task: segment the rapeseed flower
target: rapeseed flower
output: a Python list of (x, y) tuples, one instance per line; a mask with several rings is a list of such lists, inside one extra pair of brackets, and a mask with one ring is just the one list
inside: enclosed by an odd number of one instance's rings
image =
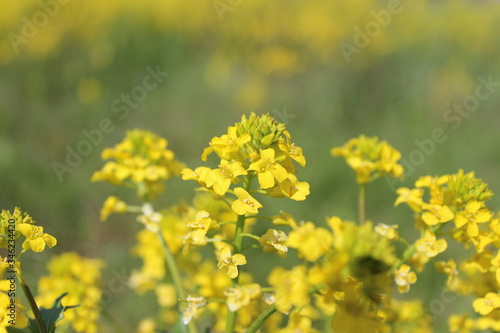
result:
[(240, 254), (236, 254), (232, 255), (230, 247), (226, 246), (220, 250), (220, 257), (219, 261), (217, 265), (219, 269), (227, 268), (227, 274), (230, 278), (235, 279), (238, 275), (238, 270), (237, 266), (242, 265), (246, 265), (247, 261), (244, 255)]

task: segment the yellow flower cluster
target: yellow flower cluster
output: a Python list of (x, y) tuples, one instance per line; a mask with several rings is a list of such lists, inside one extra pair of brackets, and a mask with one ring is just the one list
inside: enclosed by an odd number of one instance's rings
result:
[[(267, 114), (258, 117), (253, 113), (247, 118), (243, 116), (241, 122), (229, 128), (227, 134), (220, 137), (214, 137), (210, 142), (210, 146), (204, 150), (202, 157), (203, 161), (214, 151), (220, 159), (218, 168), (199, 167), (194, 170), (187, 168), (182, 171), (182, 179), (187, 180), (194, 180), (205, 189), (223, 197), (229, 191), (237, 197), (231, 206), (238, 215), (256, 214), (262, 206), (248, 191), (251, 180), (257, 177), (260, 188), (259, 192), (273, 197), (282, 198), (287, 197), (297, 201), (304, 200), (309, 193), (309, 185), (305, 182), (299, 182), (295, 175), (296, 171), (293, 161), (297, 162), (300, 166), (305, 166), (306, 162), (301, 149), (291, 142), (290, 134), (286, 130), (285, 125), (276, 121)], [(243, 187), (237, 187), (241, 182)]]
[[(102, 160), (112, 160), (107, 162), (101, 170), (94, 173), (91, 179), (93, 181), (107, 181), (114, 185), (122, 185), (129, 186), (135, 189), (139, 197), (146, 200), (150, 200), (163, 191), (162, 181), (178, 174), (183, 167), (183, 164), (176, 160), (173, 152), (167, 148), (167, 141), (148, 131), (136, 130), (128, 132), (126, 138), (120, 143), (113, 148), (108, 148), (103, 151), (102, 156)], [(109, 207), (107, 213), (112, 209)], [(106, 213), (101, 214), (106, 217)]]
[(7, 248), (15, 248), (11, 246), (20, 238), (24, 236), (24, 240), (22, 244), (22, 253), (28, 250), (31, 250), (35, 252), (42, 252), (47, 246), (51, 248), (57, 244), (57, 240), (52, 236), (44, 232), (43, 227), (35, 225), (36, 222), (26, 213), (24, 213), (17, 207), (11, 212), (3, 209), (0, 215), (0, 247)]
[(19, 297), (13, 298), (10, 297), (15, 296), (15, 289), (12, 284), (16, 281), (11, 278), (13, 277), (12, 273), (19, 269), (19, 263), (12, 265), (8, 263), (8, 257), (2, 258), (0, 256), (0, 277), (5, 279), (0, 280), (0, 333), (7, 333), (7, 327), (12, 326), (18, 329), (25, 328), (28, 324), (28, 319), (24, 313), (25, 307), (20, 302)]
[(69, 293), (62, 300), (63, 306), (78, 306), (64, 312), (64, 318), (57, 324), (58, 330), (73, 330), (77, 332), (88, 333), (94, 333), (102, 331), (97, 322), (101, 309), (100, 303), (101, 297), (101, 290), (99, 286), (101, 275), (101, 270), (104, 264), (102, 260), (98, 259), (89, 259), (72, 252), (66, 252), (58, 256), (54, 256), (47, 265), (49, 275), (41, 277), (38, 284), (38, 295), (36, 298), (37, 304), (46, 308), (50, 308), (55, 300), (64, 293)]
[(440, 176), (427, 176), (419, 178), (415, 183), (415, 189), (401, 188), (397, 190), (398, 196), (394, 205), (405, 203), (414, 211), (417, 228), (423, 231), (423, 236), (415, 242), (416, 252), (409, 259), (420, 271), (429, 259), (445, 251), (449, 243), (443, 238), (437, 239), (438, 234), (446, 236), (451, 240), (461, 243), (467, 248), (474, 246), (475, 254), (458, 264), (451, 258), (447, 261), (435, 262), (435, 268), (447, 276), (447, 287), (451, 290), (464, 295), (473, 295), (477, 298), (472, 303), (473, 310), (481, 315), (478, 319), (466, 314), (449, 316), (449, 323), (451, 332), (471, 332), (477, 330), (500, 330), (498, 323), (500, 304), (499, 290), (500, 280), (500, 251), (497, 250), (500, 245), (500, 219), (494, 217), (494, 213), (485, 204), (493, 195), (484, 182), (476, 178), (474, 172), (466, 173), (462, 170), (455, 174)]
[(387, 175), (394, 177), (402, 177), (403, 173), (403, 167), (398, 162), (402, 155), (385, 141), (381, 141), (376, 137), (371, 138), (361, 135), (360, 137), (349, 140), (344, 147), (336, 147), (331, 150), (332, 155), (344, 157), (347, 163), (356, 173), (358, 183), (363, 184), (367, 184), (380, 177)]
[[(212, 332), (316, 332), (326, 325), (331, 332), (432, 332), (431, 317), (421, 300), (396, 300), (393, 292), (406, 293), (417, 283), (418, 275), (432, 259), (436, 270), (446, 275), (447, 291), (476, 297), (470, 305), (476, 316), (465, 314), (449, 316), (451, 331), (469, 332), (488, 329), (498, 330), (500, 315), (500, 221), (485, 203), (493, 194), (473, 172), (421, 177), (415, 183), (415, 188), (398, 188), (395, 205), (407, 204), (414, 213), (415, 225), (420, 235), (413, 241), (409, 241), (399, 234), (398, 224), (374, 223), (365, 218), (365, 190), (359, 192), (360, 224), (336, 217), (328, 218), (324, 227), (310, 221), (300, 221), (285, 212), (266, 218), (259, 195), (303, 201), (309, 193), (309, 185), (296, 177), (296, 164), (305, 166), (305, 159), (301, 149), (293, 144), (285, 126), (267, 115), (252, 114), (229, 128), (226, 134), (212, 139), (202, 155), (204, 161), (211, 153), (218, 156), (218, 167), (185, 168), (177, 172), (185, 180), (194, 180), (202, 187), (191, 204), (183, 203), (157, 211), (151, 202), (152, 195), (140, 195), (141, 205), (134, 206), (114, 197), (107, 198), (101, 213), (104, 218), (111, 213), (135, 212), (144, 228), (137, 234), (137, 243), (131, 254), (142, 259), (142, 267), (133, 271), (129, 285), (139, 293), (154, 292), (160, 308), (157, 320), (147, 318), (140, 323), (138, 332), (147, 333), (181, 325), (190, 333), (208, 329)], [(384, 176), (401, 177), (404, 169), (398, 164), (401, 154), (385, 141), (361, 136), (349, 141), (343, 148), (333, 148), (332, 153), (343, 157), (354, 170), (361, 190), (370, 182)], [(277, 258), (294, 255), (302, 262), (287, 269), (278, 264), (258, 278), (248, 273), (246, 265), (254, 265), (251, 249), (257, 248)], [(450, 242), (462, 244), (464, 248), (474, 249), (472, 256), (458, 263), (452, 258), (445, 258)], [(128, 186), (147, 169), (148, 164), (140, 165), (117, 185)], [(258, 220), (268, 220), (273, 224), (254, 235), (252, 226)], [(167, 177), (159, 177), (153, 181), (157, 189)], [(142, 152), (150, 152), (151, 146), (143, 145)], [(145, 177), (139, 183), (151, 186)]]

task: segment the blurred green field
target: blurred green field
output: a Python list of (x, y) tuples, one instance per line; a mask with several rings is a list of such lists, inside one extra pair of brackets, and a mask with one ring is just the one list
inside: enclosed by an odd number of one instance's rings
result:
[[(37, 280), (50, 253), (74, 250), (88, 257), (102, 257), (108, 262), (103, 285), (113, 277), (113, 270), (129, 272), (140, 263), (127, 255), (139, 226), (128, 216), (114, 216), (104, 224), (99, 221), (99, 211), (106, 196), (117, 193), (133, 202), (133, 194), (103, 183), (90, 183), (90, 175), (102, 166), (100, 151), (119, 142), (128, 130), (141, 127), (166, 138), (178, 158), (192, 168), (202, 165), (200, 155), (212, 137), (221, 135), (245, 113), (269, 114), (286, 123), (295, 143), (303, 148), (308, 164), (297, 175), (311, 184), (311, 194), (304, 203), (282, 199), (263, 210), (269, 216), (284, 210), (301, 219), (323, 224), (326, 216), (336, 215), (346, 219), (357, 219), (357, 190), (354, 175), (341, 158), (332, 157), (329, 150), (360, 134), (381, 137), (396, 147), (410, 164), (405, 181), (391, 185), (383, 179), (368, 188), (368, 217), (376, 222), (395, 224), (412, 240), (412, 214), (406, 207), (393, 208), (396, 186), (411, 186), (420, 175), (475, 171), (495, 192), (500, 191), (499, 117), (500, 83), (490, 84), (491, 92), (470, 111), (460, 114), (454, 106), (470, 101), (484, 80), (500, 81), (500, 7), (497, 1), (400, 1), (400, 13), (392, 14), (384, 27), (373, 14), (388, 9), (388, 1), (241, 1), (222, 12), (214, 7), (214, 2), (157, 1), (57, 2), (49, 9), (34, 1), (4, 3), (0, 20), (0, 208), (11, 209), (18, 205), (60, 241), (55, 249), (30, 257), (28, 279)], [(126, 288), (112, 297), (108, 312), (126, 327), (134, 326), (148, 311), (147, 296), (139, 298)], [(111, 127), (71, 171), (57, 175), (53, 162), (65, 164), (68, 148), (75, 149), (86, 137), (83, 131), (98, 129), (103, 119), (110, 119)], [(194, 183), (173, 179), (158, 204), (168, 205), (193, 198)], [(425, 295), (424, 300), (431, 301), (442, 277), (430, 271), (409, 296)], [(146, 76), (156, 69), (169, 74), (153, 89), (140, 90)], [(346, 59), (342, 42), (355, 47), (369, 24), (379, 29)], [(463, 305), (456, 301), (437, 320), (440, 333), (444, 331), (442, 319), (448, 311), (460, 312)], [(145, 93), (127, 106), (122, 95)], [(441, 142), (430, 144), (435, 129), (442, 129)], [(491, 207), (500, 207), (500, 198), (492, 197)], [(137, 311), (130, 311), (138, 300), (143, 307)], [(47, 22), (43, 22), (39, 12), (46, 12)], [(26, 21), (35, 26), (35, 31), (30, 31)], [(416, 141), (428, 144), (423, 149)]]

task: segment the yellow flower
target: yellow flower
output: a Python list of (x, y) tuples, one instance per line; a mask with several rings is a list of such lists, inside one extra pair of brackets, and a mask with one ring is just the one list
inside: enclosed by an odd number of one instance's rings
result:
[(101, 210), (100, 215), (100, 220), (105, 222), (111, 213), (123, 213), (127, 211), (127, 206), (125, 202), (118, 199), (117, 197), (113, 196), (109, 196), (105, 201)]
[(497, 283), (499, 283), (500, 285), (500, 249), (497, 253), (497, 255), (491, 261), (492, 266), (495, 268), (495, 271)]
[(235, 194), (239, 198), (232, 203), (231, 208), (239, 215), (245, 215), (246, 213), (253, 214), (258, 214), (258, 209), (264, 207), (260, 203), (249, 194), (245, 189), (239, 187), (234, 189)]
[(43, 232), (43, 227), (30, 224), (26, 223), (21, 224), (17, 225), (17, 229), (20, 233), (26, 237), (26, 240), (22, 243), (23, 251), (27, 250), (31, 250), (35, 252), (40, 252), (44, 250), (46, 245), (51, 248), (57, 244), (57, 240), (52, 236), (48, 234)]
[(278, 333), (314, 333), (319, 332), (313, 328), (311, 316), (301, 314), (298, 310), (293, 310), (289, 316), (288, 322), (286, 327), (278, 331)]
[(394, 204), (394, 206), (398, 206), (401, 203), (406, 203), (412, 210), (419, 213), (422, 209), (423, 202), (422, 198), (424, 193), (424, 189), (411, 189), (404, 187), (397, 189), (397, 194), (399, 195)]
[[(12, 295), (11, 280), (6, 279), (4, 280), (0, 280), (0, 333), (7, 333), (6, 327), (10, 326), (10, 322), (14, 321), (15, 323), (14, 327), (18, 329), (22, 329), (28, 325), (28, 319), (24, 313), (26, 307), (20, 304), (20, 298), (13, 299), (11, 300)], [(10, 313), (12, 304), (14, 304), (15, 311)]]
[(275, 179), (280, 183), (288, 178), (288, 173), (285, 168), (278, 163), (275, 159), (275, 151), (270, 148), (269, 149), (261, 150), (259, 159), (251, 164), (248, 169), (251, 170), (256, 171), (258, 176), (258, 180), (261, 188), (265, 189), (273, 187), (275, 184)]
[(401, 293), (405, 293), (409, 291), (410, 287), (410, 285), (415, 283), (417, 279), (417, 277), (415, 273), (410, 271), (411, 269), (409, 265), (403, 264), (394, 273), (395, 277), (395, 281), (398, 287), (399, 292)]
[(229, 188), (232, 182), (236, 181), (239, 176), (248, 174), (247, 172), (243, 167), (241, 162), (230, 162), (222, 159), (218, 169), (212, 170), (206, 175), (206, 185), (209, 187), (213, 187), (214, 192), (221, 196), (223, 196)]
[(489, 313), (495, 309), (500, 308), (500, 296), (496, 293), (490, 292), (486, 294), (484, 298), (480, 298), (476, 299), (473, 303), (474, 310), (484, 316), (489, 314)]
[(136, 333), (153, 333), (157, 332), (156, 328), (156, 324), (154, 319), (150, 318), (145, 318), (147, 319), (142, 319), (140, 322), (137, 330)]
[(210, 153), (214, 152), (222, 159), (229, 160), (233, 157), (237, 157), (240, 147), (247, 143), (252, 139), (250, 133), (244, 133), (242, 136), (238, 135), (236, 126), (228, 127), (228, 133), (219, 137), (214, 137), (210, 143), (210, 147), (205, 149), (202, 155), (202, 160), (206, 161), (207, 157)]
[(290, 173), (287, 179), (280, 183), (275, 185), (272, 189), (270, 189), (269, 195), (272, 197), (282, 198), (287, 197), (293, 200), (302, 201), (306, 199), (306, 196), (310, 194), (310, 185), (306, 182), (299, 182), (296, 176)]
[(289, 233), (289, 238), (285, 244), (290, 247), (298, 249), (300, 256), (309, 261), (313, 262), (326, 253), (330, 249), (332, 241), (331, 233), (327, 230), (322, 228), (316, 228), (312, 222), (308, 222)]
[(220, 258), (217, 266), (220, 269), (227, 267), (227, 275), (231, 278), (235, 279), (238, 275), (238, 270), (237, 265), (246, 265), (247, 261), (244, 255), (238, 254), (232, 255), (230, 247), (226, 246), (220, 250)]
[(471, 237), (476, 237), (479, 233), (479, 229), (476, 223), (484, 223), (490, 221), (493, 215), (488, 209), (481, 209), (484, 205), (483, 203), (475, 200), (468, 202), (464, 210), (458, 213), (455, 218), (455, 225), (459, 228), (466, 224), (467, 224), (467, 234)]
[(453, 281), (458, 274), (458, 272), (456, 264), (454, 260), (450, 259), (446, 262), (442, 261), (438, 262), (435, 263), (435, 266), (436, 270), (445, 274), (448, 276), (447, 283), (449, 287)]
[(449, 221), (453, 219), (454, 215), (450, 208), (447, 206), (434, 205), (424, 204), (423, 208), (427, 211), (422, 214), (422, 218), (425, 223), (430, 226), (435, 225), (439, 223), (444, 223)]
[(66, 306), (79, 305), (73, 309), (68, 310), (64, 312), (64, 318), (59, 322), (58, 327), (63, 331), (73, 331), (85, 333), (94, 333), (102, 331), (102, 327), (99, 327), (98, 320), (99, 314), (101, 310), (101, 290), (99, 287), (101, 276), (101, 270), (104, 263), (99, 259), (92, 259), (84, 258), (75, 253), (70, 253), (66, 252), (58, 256), (54, 256), (47, 265), (49, 275), (39, 279), (38, 286), (39, 293), (36, 300), (39, 305), (48, 308), (53, 304), (54, 300), (62, 294), (67, 292), (69, 294), (62, 299), (62, 305)]
[(469, 318), (467, 314), (462, 314), (464, 315), (451, 315), (448, 320), (448, 323), (450, 328), (450, 332), (470, 333), (475, 327), (473, 318)]
[(149, 230), (156, 233), (160, 230), (160, 222), (162, 218), (162, 217), (161, 213), (155, 212), (151, 204), (143, 204), (141, 208), (142, 212), (142, 214), (137, 217), (137, 221), (142, 224)]
[(447, 243), (445, 239), (440, 239), (436, 241), (436, 236), (427, 229), (425, 232), (425, 237), (416, 241), (415, 245), (416, 245), (418, 251), (426, 254), (429, 258), (434, 257), (440, 253), (444, 252), (447, 247)]
[(379, 164), (378, 168), (384, 171), (380, 173), (385, 173), (390, 174), (395, 177), (401, 177), (404, 171), (402, 165), (397, 163), (401, 157), (401, 153), (392, 147), (384, 141), (383, 141), (381, 145), (380, 157)]
[(133, 187), (141, 198), (145, 196), (153, 197), (162, 191), (163, 189), (159, 182), (167, 179), (179, 174), (183, 167), (183, 164), (176, 160), (173, 151), (166, 149), (168, 141), (157, 136), (151, 132), (136, 129), (128, 132), (125, 139), (114, 147), (105, 149), (102, 154), (102, 159), (107, 160), (112, 158), (112, 161), (107, 162), (101, 170), (95, 172), (92, 176), (91, 181), (106, 181), (116, 185), (126, 184)]
[(303, 167), (306, 165), (306, 161), (304, 156), (302, 155), (303, 153), (302, 148), (298, 147), (293, 143), (289, 143), (289, 135), (288, 131), (285, 131), (284, 133), (288, 140), (283, 140), (285, 139), (280, 140), (278, 145), (281, 151), (282, 150), (289, 157), (296, 161), (300, 165)]
[(208, 187), (206, 184), (206, 180), (207, 176), (211, 171), (211, 169), (207, 167), (199, 167), (194, 170), (194, 171), (188, 168), (184, 168), (181, 172), (183, 181), (184, 180), (194, 180), (199, 184), (204, 187)]
[(162, 307), (173, 307), (176, 303), (177, 305), (177, 298), (175, 288), (173, 285), (169, 284), (159, 284), (155, 289), (156, 297), (157, 295), (158, 304)]
[(271, 286), (275, 287), (275, 302), (277, 310), (285, 314), (287, 314), (294, 305), (299, 308), (308, 305), (310, 301), (309, 294), (309, 287), (307, 283), (307, 277), (306, 268), (302, 266), (296, 266), (290, 272), (281, 267), (275, 268), (268, 277), (268, 281)]
[(450, 177), (446, 175), (444, 176), (437, 177), (433, 176), (423, 176), (418, 179), (415, 183), (415, 186), (419, 188), (425, 187), (430, 188), (436, 188), (448, 182), (449, 178)]
[(349, 140), (343, 147), (336, 147), (331, 150), (331, 154), (335, 156), (343, 156), (348, 164), (356, 173), (358, 183), (363, 184), (367, 184), (375, 179), (385, 175), (389, 175), (393, 177), (401, 177), (403, 173), (403, 167), (397, 163), (401, 157), (400, 153), (385, 141), (381, 141), (376, 137), (371, 138), (361, 135), (360, 137)]
[(186, 222), (186, 226), (192, 229), (191, 234), (189, 238), (196, 242), (202, 240), (210, 229), (215, 229), (217, 225), (217, 221), (213, 220), (208, 212), (203, 210), (196, 213), (194, 220), (189, 220)]
[(257, 299), (261, 294), (261, 288), (259, 284), (254, 283), (248, 285), (240, 286), (233, 288), (228, 288), (223, 292), (227, 297), (227, 304), (229, 311), (234, 312), (243, 307), (249, 304), (253, 300)]
[(397, 231), (398, 225), (387, 225), (382, 223), (378, 223), (374, 228), (374, 231), (378, 233), (383, 236), (387, 237), (389, 239), (393, 240), (397, 240), (399, 236)]
[(266, 233), (259, 238), (259, 242), (263, 247), (264, 252), (277, 252), (281, 257), (285, 256), (288, 250), (287, 246), (284, 245), (288, 238), (286, 234), (282, 231), (280, 231), (273, 229), (269, 229)]
[(188, 295), (186, 300), (188, 301), (188, 306), (184, 313), (183, 312), (182, 320), (185, 325), (187, 325), (191, 320), (197, 316), (198, 312), (201, 308), (205, 307), (207, 303), (204, 297), (193, 297), (189, 295)]

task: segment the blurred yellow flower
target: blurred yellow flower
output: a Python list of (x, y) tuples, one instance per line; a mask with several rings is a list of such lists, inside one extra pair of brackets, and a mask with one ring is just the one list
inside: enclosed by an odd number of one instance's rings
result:
[(455, 217), (455, 225), (459, 228), (467, 224), (467, 234), (471, 237), (476, 237), (479, 233), (479, 229), (476, 223), (484, 223), (490, 221), (494, 214), (487, 209), (480, 209), (485, 206), (483, 203), (474, 200), (467, 203), (464, 211), (459, 212)]
[(332, 238), (331, 234), (328, 230), (321, 228), (316, 228), (312, 222), (308, 222), (289, 233), (289, 237), (285, 244), (286, 245), (292, 248), (296, 248), (299, 252), (300, 256), (309, 261), (313, 262), (326, 253), (330, 249), (332, 242)]
[(427, 225), (431, 226), (435, 225), (439, 223), (443, 223), (451, 221), (453, 219), (454, 215), (450, 208), (447, 206), (434, 205), (424, 204), (422, 208), (426, 211), (422, 215), (422, 219)]
[(411, 272), (411, 268), (409, 265), (403, 264), (400, 268), (394, 271), (395, 281), (397, 286), (400, 293), (405, 293), (409, 291), (410, 289), (410, 285), (413, 284), (417, 281), (417, 277), (415, 273)]
[(484, 298), (480, 298), (476, 299), (473, 303), (474, 310), (482, 315), (487, 315), (495, 309), (496, 309), (500, 308), (500, 296), (496, 293), (490, 292), (486, 294)]
[(252, 284), (244, 285), (232, 288), (227, 288), (224, 292), (228, 300), (226, 300), (229, 311), (235, 312), (242, 307), (247, 306), (253, 300), (257, 299), (261, 294), (261, 288), (259, 284)]
[(110, 214), (115, 213), (125, 213), (127, 210), (127, 206), (125, 202), (118, 199), (117, 197), (113, 196), (109, 196), (105, 201), (102, 208), (101, 207), (100, 216), (100, 220), (104, 222), (105, 221), (106, 221)]
[(307, 274), (305, 266), (298, 266), (289, 271), (281, 267), (274, 268), (268, 278), (269, 284), (275, 288), (275, 302), (277, 310), (287, 315), (293, 306), (300, 308), (309, 304), (310, 300), (309, 295), (309, 287), (307, 283)]
[(204, 297), (193, 297), (189, 295), (187, 297), (188, 306), (186, 310), (183, 314), (182, 319), (183, 322), (186, 326), (194, 317), (195, 319), (197, 315), (199, 311), (199, 310), (206, 306), (207, 303)]
[(288, 238), (286, 234), (282, 231), (274, 229), (269, 229), (266, 233), (259, 238), (259, 242), (263, 247), (264, 252), (277, 252), (281, 257), (285, 256), (288, 251), (287, 245), (284, 245)]
[(427, 255), (427, 257), (432, 258), (445, 251), (447, 247), (447, 243), (445, 239), (436, 240), (436, 236), (428, 230), (426, 230), (424, 238), (419, 239), (415, 243), (417, 250)]

